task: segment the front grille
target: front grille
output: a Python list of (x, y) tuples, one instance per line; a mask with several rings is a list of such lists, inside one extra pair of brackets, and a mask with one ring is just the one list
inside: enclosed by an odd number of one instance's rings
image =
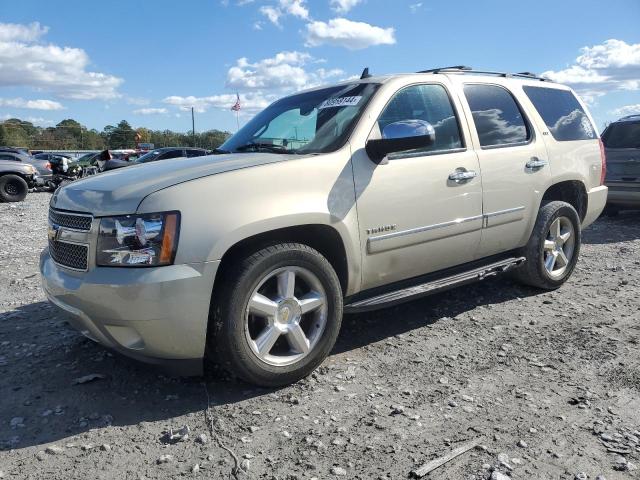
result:
[(49, 251), (51, 256), (55, 262), (63, 266), (79, 270), (87, 270), (88, 264), (88, 246), (57, 241), (53, 240), (49, 240)]
[(49, 211), (49, 218), (51, 222), (59, 226), (77, 230), (88, 231), (90, 230), (93, 218), (91, 215), (73, 214), (69, 214), (51, 209)]

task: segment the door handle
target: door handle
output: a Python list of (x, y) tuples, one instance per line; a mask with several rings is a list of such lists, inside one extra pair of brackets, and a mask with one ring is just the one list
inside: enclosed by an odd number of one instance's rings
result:
[(477, 176), (477, 172), (470, 170), (469, 171), (463, 168), (458, 168), (457, 170), (448, 175), (448, 179), (457, 183), (461, 183), (472, 179)]
[(526, 163), (526, 167), (527, 169), (536, 170), (544, 167), (549, 164), (546, 160), (540, 159), (537, 157), (531, 157), (531, 159)]

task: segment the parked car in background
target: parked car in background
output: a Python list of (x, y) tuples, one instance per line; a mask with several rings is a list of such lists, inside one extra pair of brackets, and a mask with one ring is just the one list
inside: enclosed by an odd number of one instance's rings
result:
[(37, 180), (37, 172), (34, 166), (28, 163), (18, 162), (14, 160), (4, 160), (0, 159), (0, 201), (5, 202), (15, 202), (22, 201), (27, 195), (29, 188), (34, 188)]
[(572, 274), (579, 258), (582, 230), (598, 218), (606, 203), (605, 164), (597, 130), (586, 108), (570, 88), (529, 74), (476, 72), (454, 67), (404, 74), (362, 78), (300, 92), (274, 102), (229, 139), (211, 156), (145, 166), (167, 153), (187, 157), (197, 149), (159, 149), (140, 159), (134, 175), (122, 170), (81, 180), (61, 188), (50, 202), (48, 247), (39, 259), (44, 291), (52, 303), (66, 312), (70, 323), (89, 338), (133, 357), (191, 373), (201, 373), (206, 351), (237, 376), (261, 386), (276, 386), (294, 382), (311, 373), (331, 351), (340, 330), (343, 311), (357, 312), (382, 308), (510, 271), (522, 283), (548, 290), (560, 288)]
[(610, 188), (605, 213), (613, 216), (623, 209), (640, 209), (640, 113), (624, 117), (608, 125), (602, 135), (602, 139), (605, 149), (607, 165), (606, 184)]
[(189, 147), (166, 147), (162, 148), (156, 149), (141, 156), (135, 163), (147, 163), (162, 160), (184, 157), (200, 157), (208, 154), (208, 151), (205, 149)]
[(48, 160), (36, 158), (24, 153), (18, 153), (21, 151), (14, 149), (0, 149), (0, 160), (19, 162), (30, 164), (36, 168), (38, 175), (38, 181), (40, 185), (45, 185), (51, 178), (53, 174), (51, 164)]

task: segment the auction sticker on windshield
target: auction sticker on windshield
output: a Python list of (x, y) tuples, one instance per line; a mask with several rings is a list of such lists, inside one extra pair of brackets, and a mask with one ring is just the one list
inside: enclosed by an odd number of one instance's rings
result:
[(323, 102), (318, 108), (318, 110), (326, 108), (352, 106), (354, 106), (358, 104), (362, 98), (362, 96), (350, 96), (346, 97), (341, 97), (328, 99)]

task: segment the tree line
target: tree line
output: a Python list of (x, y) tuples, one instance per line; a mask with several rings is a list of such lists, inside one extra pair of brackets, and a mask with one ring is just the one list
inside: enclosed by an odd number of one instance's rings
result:
[(193, 146), (210, 149), (216, 148), (224, 142), (231, 134), (220, 130), (211, 130), (192, 134), (192, 132), (184, 133), (167, 130), (153, 130), (145, 128), (139, 128), (135, 129), (125, 120), (120, 121), (117, 125), (107, 125), (100, 131), (93, 129), (89, 129), (72, 119), (65, 119), (53, 127), (42, 127), (34, 125), (30, 122), (16, 118), (12, 118), (0, 123), (0, 146), (25, 147), (32, 150), (93, 150), (116, 149), (130, 149), (136, 147), (136, 136), (140, 143), (153, 143), (155, 148), (167, 146)]

